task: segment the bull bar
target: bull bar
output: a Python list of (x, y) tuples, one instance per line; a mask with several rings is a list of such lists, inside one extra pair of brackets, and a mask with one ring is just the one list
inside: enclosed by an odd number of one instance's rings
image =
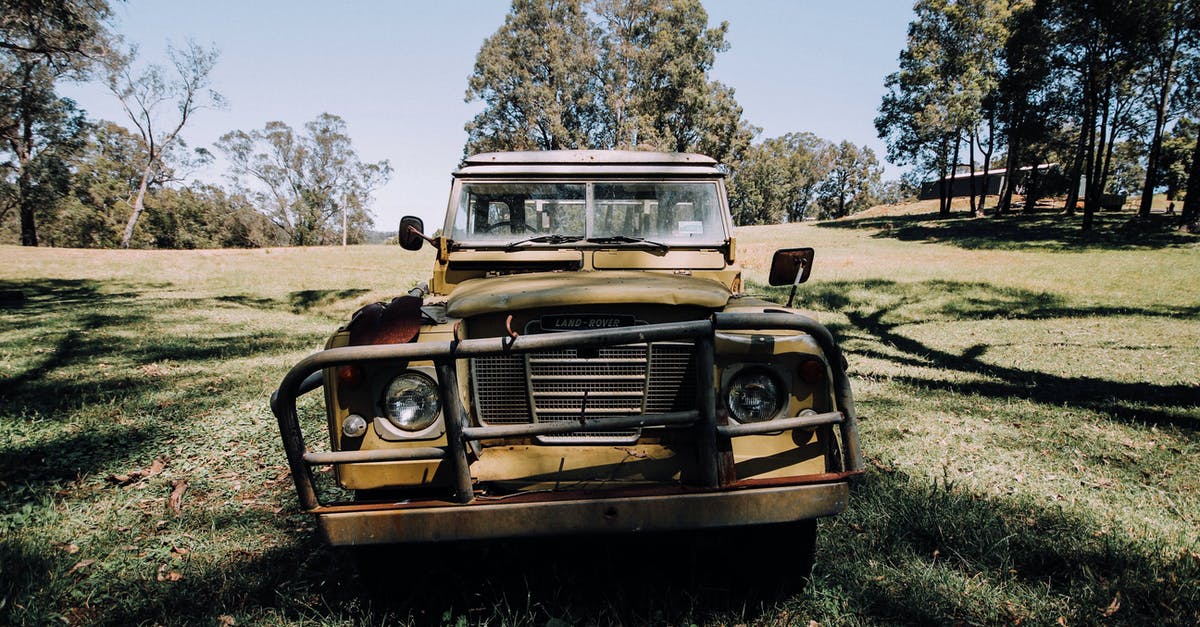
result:
[[(316, 465), (413, 460), (448, 460), (453, 481), (450, 501), (430, 502), (438, 505), (423, 512), (446, 512), (450, 503), (465, 504), (475, 500), (467, 454), (482, 439), (660, 426), (689, 427), (694, 430), (698, 457), (699, 485), (679, 487), (698, 499), (755, 488), (766, 497), (770, 490), (796, 484), (831, 483), (862, 472), (855, 411), (843, 356), (830, 331), (813, 319), (795, 313), (717, 313), (708, 319), (595, 330), (432, 342), (341, 347), (324, 350), (305, 358), (289, 371), (271, 398), (301, 508), (335, 520), (340, 517), (378, 515), (387, 513), (321, 503), (310, 467)], [(588, 348), (677, 340), (693, 340), (697, 364), (698, 410), (548, 423), (472, 427), (460, 401), (456, 359), (505, 354), (517, 354), (566, 348)], [(305, 444), (297, 413), (297, 398), (323, 385), (323, 369), (344, 365), (425, 360), (435, 363), (448, 445), (384, 450), (312, 452)], [(823, 351), (830, 367), (836, 411), (748, 424), (717, 425), (714, 377), (714, 338), (717, 331), (776, 331), (795, 331), (809, 334)], [(785, 486), (761, 485), (752, 480), (738, 482), (721, 476), (717, 439), (778, 432), (788, 429), (836, 425), (839, 429), (841, 471), (783, 482)], [(845, 484), (827, 492), (838, 500), (823, 509), (832, 514), (844, 507)], [(631, 504), (659, 494), (625, 498)], [(411, 519), (419, 518), (418, 510), (409, 509)]]

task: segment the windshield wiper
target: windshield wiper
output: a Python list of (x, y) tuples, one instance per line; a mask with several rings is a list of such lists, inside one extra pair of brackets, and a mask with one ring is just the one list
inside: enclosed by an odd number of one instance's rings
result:
[(622, 235), (614, 235), (612, 236), (588, 238), (586, 241), (590, 243), (603, 244), (629, 244), (640, 245), (656, 249), (664, 250), (668, 250), (669, 246), (663, 243), (639, 237), (634, 237)]
[(554, 234), (538, 236), (516, 241), (509, 244), (504, 248), (507, 251), (515, 250), (522, 247), (527, 244), (536, 243), (545, 243), (554, 245), (575, 242), (582, 240), (584, 236)]

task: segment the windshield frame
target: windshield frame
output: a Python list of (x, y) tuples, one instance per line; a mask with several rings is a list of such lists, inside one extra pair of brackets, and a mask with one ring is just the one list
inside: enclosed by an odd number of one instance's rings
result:
[(450, 249), (512, 249), (512, 242), (507, 239), (454, 239), (455, 223), (461, 208), (461, 197), (467, 184), (550, 184), (585, 185), (585, 231), (581, 240), (559, 243), (528, 242), (520, 245), (519, 250), (549, 248), (553, 249), (566, 248), (592, 249), (609, 248), (626, 248), (636, 244), (625, 242), (595, 242), (587, 240), (605, 236), (595, 233), (594, 214), (596, 203), (594, 189), (596, 185), (617, 184), (628, 185), (653, 184), (705, 184), (715, 186), (716, 218), (713, 223), (722, 229), (720, 236), (698, 242), (669, 241), (665, 244), (671, 249), (718, 249), (728, 246), (733, 233), (733, 229), (723, 178), (710, 176), (696, 177), (678, 176), (665, 177), (620, 175), (616, 176), (589, 176), (585, 177), (563, 176), (542, 177), (536, 176), (507, 176), (499, 177), (477, 176), (454, 178), (443, 230)]

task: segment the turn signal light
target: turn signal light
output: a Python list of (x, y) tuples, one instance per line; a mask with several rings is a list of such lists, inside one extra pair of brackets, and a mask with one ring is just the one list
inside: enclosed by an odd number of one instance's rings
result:
[(815, 384), (823, 380), (825, 376), (825, 367), (823, 363), (815, 359), (809, 359), (800, 364), (798, 371), (800, 379), (806, 383), (811, 384)]
[(337, 371), (338, 382), (347, 387), (358, 387), (363, 381), (364, 375), (361, 367), (354, 365), (341, 365)]

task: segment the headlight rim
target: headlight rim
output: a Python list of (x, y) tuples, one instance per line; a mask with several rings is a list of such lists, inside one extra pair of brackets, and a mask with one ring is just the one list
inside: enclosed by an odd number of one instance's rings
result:
[[(751, 363), (743, 364), (731, 371), (722, 390), (722, 397), (724, 408), (730, 419), (740, 424), (754, 424), (768, 422), (782, 416), (787, 408), (790, 392), (784, 383), (785, 379), (777, 372), (765, 364)], [(742, 378), (757, 375), (763, 375), (774, 385), (774, 407), (767, 417), (757, 420), (752, 420), (740, 417), (733, 407), (733, 392)]]
[[(428, 374), (417, 369), (405, 369), (391, 376), (383, 387), (380, 399), (380, 416), (384, 422), (405, 437), (418, 438), (428, 435), (430, 431), (439, 429), (442, 423), (443, 409), (443, 404), (436, 379)], [(427, 392), (433, 397), (436, 404), (427, 421), (418, 422), (419, 427), (406, 426), (402, 421), (393, 416), (388, 399), (392, 395), (393, 386), (399, 381), (406, 378), (415, 379), (421, 384), (428, 387)]]

